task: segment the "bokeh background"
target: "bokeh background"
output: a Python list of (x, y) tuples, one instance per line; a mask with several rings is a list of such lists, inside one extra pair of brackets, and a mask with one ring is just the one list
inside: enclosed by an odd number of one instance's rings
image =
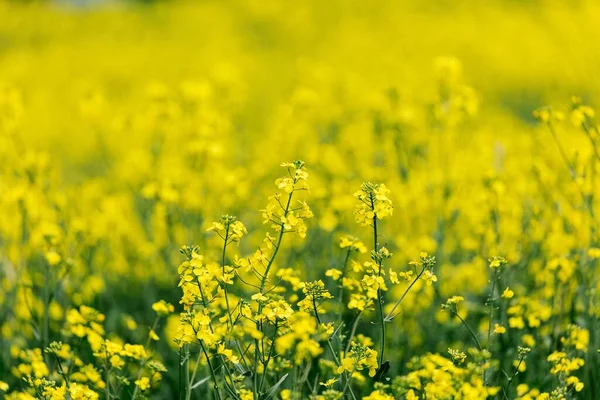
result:
[[(484, 304), (488, 288), (487, 257), (502, 253), (514, 267), (511, 276), (527, 323), (502, 343), (508, 367), (524, 332), (556, 339), (557, 331), (540, 329), (537, 320), (552, 326), (576, 322), (590, 329), (597, 349), (597, 311), (589, 309), (598, 287), (597, 262), (575, 271), (579, 255), (598, 244), (594, 222), (581, 202), (579, 184), (597, 205), (598, 179), (594, 167), (585, 163), (593, 153), (586, 135), (566, 122), (557, 129), (561, 142), (583, 177), (575, 186), (549, 132), (536, 122), (531, 112), (546, 103), (566, 108), (573, 94), (594, 106), (600, 89), (599, 2), (593, 0), (461, 1), (239, 1), (100, 2), (96, 1), (0, 2), (0, 261), (3, 271), (1, 373), (4, 377), (15, 363), (13, 350), (36, 343), (29, 324), (43, 280), (40, 258), (51, 246), (73, 265), (56, 298), (52, 323), (57, 338), (67, 308), (87, 304), (107, 314), (106, 329), (130, 341), (142, 342), (154, 318), (150, 305), (161, 298), (178, 304), (177, 269), (181, 244), (199, 244), (208, 257), (219, 252), (218, 240), (205, 229), (223, 213), (236, 215), (249, 227), (249, 238), (239, 246), (240, 255), (252, 253), (264, 236), (260, 212), (273, 192), (281, 161), (306, 160), (312, 192), (306, 198), (315, 212), (306, 241), (289, 241), (277, 267), (294, 267), (307, 279), (317, 279), (344, 257), (337, 245), (341, 233), (350, 233), (369, 242), (370, 231), (353, 223), (354, 193), (363, 181), (385, 182), (395, 205), (394, 217), (383, 223), (382, 236), (394, 254), (394, 265), (402, 266), (425, 250), (437, 256), (439, 285), (419, 288), (418, 295), (406, 299), (406, 310), (393, 324), (389, 347), (395, 349), (394, 374), (406, 372), (405, 361), (417, 353), (446, 351), (450, 344), (470, 341), (469, 336), (439, 311), (439, 304), (453, 294), (465, 295), (472, 324), (486, 329)], [(177, 365), (172, 340), (179, 316), (174, 315), (159, 346), (166, 365)], [(599, 398), (598, 359), (589, 355), (585, 398)], [(545, 390), (552, 387), (545, 368), (532, 368), (523, 378)], [(160, 397), (173, 395), (176, 372), (166, 377)], [(540, 348), (538, 358), (544, 361), (548, 348)]]

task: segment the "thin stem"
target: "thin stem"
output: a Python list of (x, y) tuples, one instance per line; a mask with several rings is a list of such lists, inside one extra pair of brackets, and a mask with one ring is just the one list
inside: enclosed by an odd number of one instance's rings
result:
[(378, 295), (379, 299), (378, 306), (378, 311), (380, 324), (381, 340), (380, 347), (379, 362), (379, 366), (382, 366), (384, 361), (385, 341), (385, 325), (386, 321), (383, 312), (383, 301), (382, 297), (383, 295), (381, 289), (378, 289)]
[(495, 269), (492, 276), (492, 289), (489, 300), (490, 304), (490, 308), (488, 326), (488, 330), (487, 351), (492, 347), (492, 325), (494, 318), (494, 293), (496, 289), (497, 274)]
[(60, 374), (63, 378), (65, 382), (67, 389), (70, 387), (70, 383), (68, 377), (63, 369), (61, 364), (60, 359), (56, 353), (54, 353), (55, 357), (57, 362), (58, 370)]
[(104, 349), (106, 357), (105, 358), (105, 371), (106, 375), (105, 378), (106, 382), (105, 391), (105, 400), (110, 400), (112, 396), (111, 397), (110, 388), (110, 373), (108, 353), (107, 348), (105, 342), (104, 344)]
[[(182, 393), (185, 392), (185, 400), (190, 400), (191, 396), (191, 388), (189, 376), (189, 346), (190, 345), (186, 344), (181, 347), (180, 352), (179, 376), (180, 394), (180, 399)], [(199, 354), (198, 361), (200, 358), (200, 352)], [(182, 387), (185, 385), (185, 388)]]
[(349, 337), (348, 338), (346, 348), (345, 346), (344, 354), (347, 354), (350, 348), (352, 340), (355, 334), (358, 324), (362, 311), (360, 311), (356, 316), (352, 325), (352, 326)]
[(352, 250), (351, 247), (349, 247), (344, 259), (342, 273), (339, 284), (338, 293), (338, 326), (341, 325), (342, 319), (343, 304), (344, 304), (343, 300), (344, 290), (343, 283), (343, 279), (342, 279), (345, 275), (348, 263), (349, 262)]
[(495, 269), (492, 276), (492, 286), (489, 301), (489, 318), (487, 338), (487, 350), (489, 351), (491, 347), (491, 343), (492, 335), (491, 337), (493, 319), (494, 309), (494, 294), (496, 286), (497, 278), (497, 272)]
[(225, 260), (229, 234), (229, 224), (226, 225), (226, 231), (222, 253), (222, 261), (221, 263), (222, 267), (223, 281), (221, 285), (225, 296), (227, 312), (229, 321), (233, 330), (233, 323), (229, 304), (227, 288), (227, 284), (224, 282), (225, 270)]
[(518, 373), (519, 372), (519, 368), (525, 358), (521, 357), (520, 356), (519, 361), (512, 375), (508, 381), (507, 385), (505, 390), (503, 390), (504, 396), (507, 400), (508, 398), (507, 393), (509, 389), (512, 382)]
[(222, 399), (215, 371), (210, 360), (210, 358), (202, 341), (200, 341), (200, 344), (202, 351), (204, 354), (208, 364), (212, 379), (213, 379), (214, 387), (217, 397), (220, 400)]
[[(198, 281), (198, 285), (201, 297), (201, 300), (204, 308), (207, 309), (208, 304), (207, 303), (206, 298), (202, 289), (202, 285), (200, 281)], [(219, 357), (224, 367), (225, 371), (229, 377), (231, 382), (234, 382), (230, 371), (226, 364), (226, 362), (222, 354)], [(233, 394), (233, 398), (238, 398), (234, 391), (230, 390), (229, 383), (226, 378), (224, 378), (225, 386), (226, 390)], [(212, 334), (215, 330), (213, 329), (212, 322), (209, 322), (209, 328)], [(195, 336), (197, 336), (197, 332), (192, 326)], [(190, 382), (188, 381), (188, 387)]]
[(268, 356), (266, 360), (263, 364), (263, 371), (264, 371), (259, 387), (259, 391), (261, 391), (266, 379), (268, 366), (273, 356), (273, 352), (275, 348), (275, 341), (278, 330), (278, 326), (276, 323), (272, 339), (271, 340), (271, 345)]
[(481, 351), (482, 347), (477, 337), (473, 331), (463, 318), (454, 310), (450, 310), (461, 322), (468, 330), (470, 333), (479, 351)]
[[(338, 358), (329, 338), (327, 338), (326, 341), (329, 349), (333, 357), (335, 362), (338, 367), (342, 365), (341, 364)], [(318, 310), (314, 296), (312, 300), (313, 307), (318, 324), (319, 325), (323, 324), (322, 323), (322, 322), (319, 315)], [(353, 392), (351, 387), (349, 386), (348, 388), (353, 399), (356, 399), (355, 395)], [(347, 380), (351, 379), (351, 375), (350, 377), (346, 376)]]
[[(492, 339), (491, 332), (492, 334), (492, 329), (494, 310), (494, 295), (496, 287), (497, 279), (497, 271), (495, 268), (492, 275), (492, 286), (490, 295), (489, 300), (489, 316), (487, 338), (487, 343), (486, 350), (490, 351), (492, 343), (491, 344)], [(487, 370), (483, 370), (483, 377), (484, 385), (487, 385), (486, 379), (487, 377)]]
[[(202, 355), (199, 351), (198, 356), (191, 376), (192, 377), (188, 379), (188, 383), (187, 386), (189, 387), (193, 386), (194, 381), (198, 370)], [(189, 399), (191, 396), (191, 390), (190, 392), (190, 396), (189, 398), (186, 394), (186, 400), (190, 400)]]
[(50, 279), (50, 271), (48, 262), (44, 260), (44, 286), (43, 291), (44, 311), (42, 327), (42, 349), (47, 348), (49, 341), (49, 312), (50, 286), (51, 288)]
[[(269, 272), (272, 266), (276, 256), (279, 250), (282, 239), (285, 232), (285, 228), (283, 222), (280, 225), (280, 230), (276, 245), (274, 249), (273, 253), (266, 267), (263, 275), (261, 280), (260, 291), (261, 295), (264, 291), (264, 287), (265, 287)], [(284, 217), (287, 217), (293, 194), (293, 190), (289, 195), (284, 213)]]
[(399, 313), (399, 312), (393, 315), (392, 315), (396, 309), (401, 303), (407, 294), (419, 279), (425, 271), (425, 267), (421, 271), (410, 284), (405, 290), (401, 297), (400, 298), (394, 305), (394, 307), (390, 311), (385, 318), (386, 318), (386, 321), (390, 321), (394, 319)]
[(355, 365), (352, 371), (347, 379), (342, 391), (342, 398), (344, 398), (346, 392), (350, 387), (350, 383), (352, 379), (353, 375), (356, 370), (356, 365)]
[[(378, 285), (377, 294), (378, 306), (377, 310), (380, 328), (380, 337), (379, 368), (383, 365), (384, 360), (385, 342), (385, 325), (386, 321), (384, 316), (383, 305), (384, 301), (383, 296), (383, 290), (382, 292), (379, 282)], [(374, 213), (373, 218), (373, 231), (374, 253), (377, 254), (379, 249), (378, 239), (377, 218), (375, 211), (374, 203), (375, 199), (373, 193), (370, 196), (370, 203), (371, 209)], [(378, 277), (381, 277), (382, 271), (382, 261), (378, 261)]]
[[(336, 365), (339, 366), (341, 365), (334, 349), (329, 338), (326, 339), (326, 340), (328, 347), (334, 358)], [(319, 325), (323, 325), (319, 315), (318, 310), (314, 296), (312, 300), (315, 316)]]

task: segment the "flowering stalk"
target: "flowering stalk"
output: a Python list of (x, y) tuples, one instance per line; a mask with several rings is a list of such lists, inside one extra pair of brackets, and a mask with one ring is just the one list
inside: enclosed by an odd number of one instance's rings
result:
[[(262, 296), (265, 292), (265, 288), (269, 273), (282, 242), (283, 236), (285, 232), (284, 222), (281, 222), (279, 226), (279, 235), (275, 244), (273, 252), (265, 268), (265, 271), (262, 276), (260, 284), (259, 292)], [(258, 373), (258, 364), (260, 357), (259, 340), (255, 339), (254, 369), (253, 374), (253, 388), (254, 398), (258, 398), (260, 391)], [(293, 191), (289, 193), (283, 216), (284, 218), (288, 215), (293, 193)], [(257, 320), (256, 324), (258, 329), (262, 332), (263, 330), (263, 326), (261, 322)], [(258, 315), (262, 314), (263, 304), (259, 302), (258, 311)], [(266, 370), (262, 372), (266, 375)], [(296, 182), (294, 179), (294, 186)]]
[(390, 192), (384, 184), (362, 183), (361, 189), (354, 194), (360, 202), (355, 209), (355, 213), (356, 221), (364, 225), (371, 225), (373, 229), (373, 256), (377, 266), (377, 289), (376, 293), (378, 320), (379, 320), (380, 340), (379, 365), (381, 369), (384, 361), (385, 341), (385, 319), (383, 310), (384, 298), (382, 288), (382, 264), (383, 258), (379, 257), (378, 228), (377, 223), (379, 219), (392, 214), (393, 208), (391, 200), (387, 196)]
[[(228, 321), (232, 331), (233, 331), (235, 325), (230, 307), (228, 291), (228, 285), (227, 280), (229, 280), (228, 275), (231, 275), (230, 271), (227, 271), (226, 266), (226, 253), (228, 245), (232, 242), (239, 242), (242, 236), (247, 233), (247, 229), (235, 216), (223, 215), (220, 223), (214, 223), (209, 230), (215, 231), (223, 240), (223, 245), (221, 259), (221, 273), (222, 271), (221, 287), (225, 299)], [(234, 337), (234, 341), (236, 345), (239, 354), (243, 363), (247, 368), (247, 362), (245, 356), (238, 339)], [(220, 233), (224, 230), (224, 237)]]
[[(280, 201), (280, 192), (273, 196), (272, 200), (263, 211), (264, 223), (273, 222), (272, 226), (278, 233), (278, 237), (274, 242), (268, 234), (267, 239), (269, 248), (273, 245), (273, 251), (267, 262), (263, 272), (260, 276), (260, 284), (258, 288), (257, 298), (266, 299), (266, 286), (270, 272), (281, 246), (284, 233), (296, 232), (301, 237), (305, 237), (306, 227), (302, 219), (312, 217), (312, 213), (306, 203), (301, 202), (302, 206), (296, 209), (291, 209), (292, 200), (294, 192), (298, 190), (307, 190), (308, 186), (306, 182), (308, 176), (303, 161), (298, 160), (290, 163), (283, 163), (282, 166), (286, 168), (289, 176), (277, 179), (276, 186), (288, 194), (285, 206)], [(261, 300), (258, 304), (256, 327), (263, 335), (261, 339), (254, 338), (254, 363), (252, 391), (254, 398), (258, 399), (267, 373), (265, 359), (260, 349), (262, 347), (264, 353), (264, 327), (262, 316), (265, 303)], [(258, 365), (260, 361), (264, 365), (263, 378), (259, 380), (258, 373)], [(276, 211), (279, 206), (279, 212)]]
[[(260, 294), (264, 294), (266, 284), (270, 270), (272, 266), (280, 248), (285, 231), (284, 226), (284, 222), (281, 222), (279, 226), (279, 235), (275, 244), (273, 252), (265, 268), (265, 272), (262, 276), (259, 290)], [(288, 196), (287, 202), (283, 214), (284, 218), (287, 217), (290, 209), (290, 206), (293, 195), (293, 190)], [(294, 185), (296, 184), (296, 180), (294, 180)]]

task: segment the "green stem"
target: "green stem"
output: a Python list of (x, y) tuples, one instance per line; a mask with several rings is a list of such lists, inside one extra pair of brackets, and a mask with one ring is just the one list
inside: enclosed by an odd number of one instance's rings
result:
[(70, 382), (68, 377), (62, 367), (59, 356), (55, 353), (54, 353), (57, 363), (59, 373), (63, 378), (65, 382), (67, 390), (68, 389), (70, 388)]
[[(341, 365), (339, 360), (329, 338), (327, 338), (326, 341), (329, 349), (332, 354), (333, 357), (337, 366)], [(317, 321), (319, 326), (322, 325), (322, 322), (319, 315), (318, 310), (314, 296), (312, 299), (313, 307)]]
[[(222, 399), (215, 371), (210, 360), (210, 358), (208, 354), (204, 345), (203, 341), (200, 340), (200, 344), (203, 354), (204, 354), (208, 364), (211, 376), (213, 380), (215, 392), (217, 396), (218, 399), (220, 400)], [(188, 385), (189, 387), (189, 382)]]
[(507, 384), (507, 386), (505, 390), (503, 390), (504, 396), (507, 400), (508, 399), (508, 395), (507, 394), (512, 382), (518, 373), (519, 372), (519, 368), (523, 361), (523, 357), (521, 357), (520, 356), (519, 361), (514, 371)]
[(343, 278), (345, 275), (348, 263), (350, 259), (351, 253), (351, 247), (349, 247), (345, 257), (343, 265), (342, 274), (340, 278), (338, 292), (338, 326), (341, 325), (342, 319), (342, 314), (344, 301), (343, 300), (344, 291), (343, 282)]
[(189, 344), (184, 344), (179, 351), (179, 387), (180, 391), (179, 394), (180, 400), (184, 399), (189, 400), (191, 397), (191, 392), (189, 376)]
[[(194, 367), (194, 369), (191, 376), (188, 380), (188, 385), (189, 387), (193, 386), (194, 381), (198, 370), (202, 355), (202, 353), (199, 353), (196, 361)], [(186, 400), (189, 400), (189, 397), (186, 396)], [(190, 395), (191, 397), (191, 393), (190, 391)]]
[[(326, 341), (328, 348), (332, 355), (337, 366), (341, 366), (341, 364), (337, 356), (335, 351), (329, 338), (327, 338)], [(319, 326), (323, 323), (322, 322), (319, 315), (318, 310), (315, 300), (313, 296), (312, 301), (313, 307), (315, 314), (316, 319)], [(349, 390), (351, 395), (353, 399), (356, 399), (355, 395), (353, 392), (351, 387), (349, 387)], [(347, 380), (351, 379), (351, 375), (350, 377), (346, 376)]]
[[(383, 365), (384, 360), (385, 342), (386, 337), (385, 326), (386, 321), (384, 315), (383, 307), (384, 307), (383, 291), (382, 291), (379, 282), (378, 285), (377, 294), (378, 306), (377, 310), (380, 328), (380, 337), (379, 368)], [(374, 253), (377, 254), (379, 249), (378, 238), (377, 215), (375, 213), (374, 200), (373, 194), (370, 195), (371, 210), (374, 212), (373, 219), (373, 231)], [(378, 277), (381, 277), (383, 267), (381, 260), (378, 263)]]
[[(273, 253), (268, 263), (264, 273), (261, 279), (260, 289), (260, 293), (263, 294), (266, 283), (268, 279), (268, 275), (272, 266), (276, 256), (279, 250), (282, 239), (285, 232), (285, 228), (283, 222), (280, 225), (280, 230), (279, 235), (277, 240), (277, 244), (274, 248)], [(284, 217), (287, 217), (293, 194), (293, 191), (289, 194), (286, 206), (284, 210)]]
[(352, 371), (347, 378), (344, 386), (342, 392), (342, 398), (344, 398), (345, 394), (349, 387), (350, 389), (350, 384), (353, 375), (356, 370), (356, 365), (355, 365)]
[(50, 279), (50, 275), (49, 264), (44, 259), (44, 284), (43, 291), (44, 311), (42, 327), (42, 349), (44, 349), (48, 346), (49, 340), (49, 312), (50, 286), (51, 288)]
[[(203, 306), (207, 310), (208, 306), (204, 292), (202, 288), (202, 285), (200, 281), (198, 281), (199, 289)], [(231, 382), (233, 382), (233, 378), (224, 358), (221, 354), (219, 358), (220, 358), (225, 370), (225, 372), (229, 377)], [(229, 383), (226, 378), (224, 378), (225, 388), (228, 392), (232, 393), (232, 397), (239, 398), (235, 393), (229, 386)], [(211, 322), (210, 321), (209, 326), (211, 333), (215, 333)], [(197, 332), (192, 326), (195, 335), (197, 338)], [(188, 385), (189, 387), (191, 384), (188, 379)], [(189, 370), (188, 372), (188, 377), (189, 379)], [(216, 380), (215, 383), (216, 386)]]
[(382, 297), (383, 295), (381, 289), (378, 289), (378, 296), (379, 300), (378, 305), (378, 310), (380, 325), (381, 339), (379, 359), (379, 366), (381, 367), (384, 361), (385, 339), (385, 318), (383, 314), (383, 301)]
[(489, 351), (491, 347), (491, 343), (492, 335), (491, 337), (493, 319), (494, 309), (494, 294), (496, 287), (497, 277), (497, 273), (495, 269), (492, 276), (492, 286), (489, 301), (489, 320), (488, 324), (487, 343), (487, 350)]
[(392, 315), (396, 309), (402, 302), (406, 295), (419, 279), (425, 271), (424, 267), (421, 271), (410, 284), (405, 290), (400, 298), (394, 305), (394, 306), (386, 316), (385, 318), (388, 322), (394, 319), (399, 313), (399, 312), (393, 315)]
[(271, 341), (271, 345), (268, 356), (266, 360), (263, 364), (263, 374), (259, 387), (259, 391), (261, 391), (266, 379), (268, 366), (273, 356), (273, 354), (275, 347), (275, 341), (278, 330), (278, 326), (276, 322), (273, 336)]
[(466, 322), (455, 310), (451, 310), (451, 311), (461, 322), (468, 330), (470, 333), (479, 351), (481, 351), (482, 347), (474, 332)]
[(352, 340), (355, 334), (358, 324), (362, 311), (359, 311), (354, 320), (347, 342), (344, 352), (344, 354), (347, 354), (350, 348)]
[[(496, 287), (497, 279), (497, 270), (494, 269), (492, 276), (492, 286), (489, 301), (489, 316), (487, 338), (487, 344), (486, 349), (491, 352), (492, 340), (492, 335), (491, 337), (493, 320), (494, 310), (494, 295)], [(487, 374), (487, 370), (483, 370), (483, 377), (484, 385), (487, 385), (487, 380), (486, 382)]]

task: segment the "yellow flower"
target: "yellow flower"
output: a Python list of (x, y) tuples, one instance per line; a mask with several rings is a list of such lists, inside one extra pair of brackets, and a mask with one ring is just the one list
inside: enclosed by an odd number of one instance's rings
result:
[(509, 327), (517, 329), (522, 329), (526, 326), (522, 317), (510, 317), (508, 320)]
[(352, 372), (354, 368), (355, 364), (355, 359), (348, 357), (342, 359), (341, 364), (338, 368), (337, 371), (338, 374), (341, 374), (346, 371), (347, 372)]
[(240, 399), (241, 400), (252, 400), (254, 399), (254, 395), (252, 391), (247, 389), (242, 389), (239, 391)]
[(354, 210), (356, 222), (364, 226), (372, 224), (374, 218), (378, 219), (382, 219), (393, 214), (393, 207), (392, 202), (388, 196), (390, 192), (388, 188), (383, 184), (375, 184), (368, 182), (362, 184), (361, 189), (354, 194), (354, 195), (359, 201)]
[(161, 301), (156, 302), (152, 305), (152, 309), (160, 316), (166, 316), (173, 312), (174, 312), (174, 306), (168, 303), (163, 300), (159, 300)]
[(406, 400), (419, 400), (418, 396), (415, 393), (413, 389), (410, 389), (406, 394)]
[(435, 282), (437, 282), (437, 276), (433, 274), (430, 270), (426, 270), (423, 274), (422, 277), (426, 282), (427, 285), (430, 286)]
[(528, 347), (534, 347), (536, 343), (536, 342), (534, 338), (531, 334), (526, 334), (522, 336), (521, 341)]
[(161, 340), (160, 339), (159, 337), (154, 330), (150, 330), (149, 335), (150, 339), (151, 339), (155, 341)]
[(145, 391), (150, 388), (150, 381), (148, 377), (143, 377), (135, 381), (135, 385), (139, 387), (140, 390)]
[(239, 358), (233, 354), (233, 351), (229, 349), (226, 349), (224, 343), (219, 343), (217, 353), (223, 355), (226, 359), (235, 364), (239, 364)]
[(352, 236), (346, 235), (347, 236), (342, 236), (340, 240), (340, 248), (348, 248), (353, 251), (356, 251), (360, 253), (366, 253), (367, 249), (363, 242), (356, 238)]
[(489, 259), (489, 267), (492, 269), (498, 269), (506, 265), (507, 264), (507, 260), (503, 257), (499, 256), (495, 256)]
[(449, 298), (448, 298), (446, 302), (446, 304), (457, 304), (465, 300), (464, 299), (462, 296), (453, 296)]
[(122, 358), (115, 354), (110, 357), (110, 362), (111, 366), (119, 370), (125, 365), (125, 363)]
[(600, 248), (597, 247), (589, 248), (587, 253), (590, 258), (595, 259), (599, 259), (600, 257)]
[(268, 300), (268, 298), (261, 293), (257, 293), (251, 296), (252, 301), (253, 300), (259, 302), (264, 302)]
[(332, 378), (324, 382), (320, 382), (319, 384), (328, 388), (330, 388), (339, 380), (336, 378)]
[(522, 360), (514, 360), (512, 364), (514, 368), (517, 368), (518, 366), (518, 371), (522, 373), (523, 372), (525, 371), (527, 367), (526, 365), (526, 361)]
[(59, 264), (62, 260), (61, 256), (55, 251), (49, 251), (44, 254), (47, 263), (51, 266), (55, 266)]
[(493, 331), (496, 334), (502, 334), (506, 333), (506, 329), (505, 327), (495, 323)]
[(503, 292), (501, 297), (509, 299), (513, 297), (514, 295), (514, 293), (508, 286)]
[(389, 395), (379, 390), (376, 390), (369, 395), (365, 397), (363, 397), (363, 400), (395, 400), (394, 396)]
[(334, 280), (337, 280), (341, 277), (342, 273), (343, 272), (337, 269), (333, 268), (332, 269), (328, 269), (325, 274), (326, 276), (330, 277)]

